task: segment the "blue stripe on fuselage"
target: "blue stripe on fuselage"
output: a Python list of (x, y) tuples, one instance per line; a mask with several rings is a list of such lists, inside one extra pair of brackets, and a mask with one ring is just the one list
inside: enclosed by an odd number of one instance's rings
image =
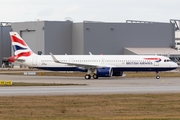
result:
[[(113, 70), (118, 71), (167, 71), (172, 70), (177, 68), (174, 67), (150, 67), (152, 68), (148, 67), (140, 67), (142, 68), (138, 67), (115, 67), (117, 68), (112, 68)], [(87, 72), (87, 70), (85, 69), (81, 69), (77, 67), (36, 67), (39, 69), (54, 71), (76, 71)]]

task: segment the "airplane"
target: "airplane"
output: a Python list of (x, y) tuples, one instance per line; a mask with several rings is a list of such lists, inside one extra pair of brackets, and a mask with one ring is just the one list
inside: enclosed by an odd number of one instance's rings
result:
[(20, 36), (17, 32), (10, 32), (11, 41), (15, 56), (7, 58), (7, 60), (19, 64), (31, 67), (45, 70), (58, 71), (76, 71), (87, 72), (86, 76), (85, 74), (85, 79), (91, 79), (91, 75), (89, 74), (93, 74), (92, 78), (97, 79), (100, 77), (125, 76), (123, 71), (148, 71), (152, 72), (152, 71), (156, 72), (156, 79), (159, 79), (160, 77), (158, 73), (160, 71), (167, 71), (172, 70), (177, 68), (178, 66), (175, 62), (171, 61), (168, 57), (163, 56), (151, 55), (93, 55), (91, 52), (90, 55), (53, 55), (51, 52), (50, 55), (38, 55), (34, 53)]

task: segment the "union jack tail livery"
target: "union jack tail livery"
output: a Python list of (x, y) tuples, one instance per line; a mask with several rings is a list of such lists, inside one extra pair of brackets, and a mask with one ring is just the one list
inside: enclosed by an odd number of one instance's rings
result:
[(24, 59), (22, 58), (26, 57), (30, 57), (31, 55), (35, 55), (25, 42), (23, 40), (17, 32), (10, 32), (10, 34), (12, 46), (14, 53), (15, 56), (14, 57), (10, 57), (6, 60), (13, 62), (18, 61), (24, 61)]

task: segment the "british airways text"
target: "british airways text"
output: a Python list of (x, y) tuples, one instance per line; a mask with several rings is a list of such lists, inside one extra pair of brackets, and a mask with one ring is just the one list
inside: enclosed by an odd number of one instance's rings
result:
[(151, 62), (126, 62), (126, 65), (153, 65), (153, 63)]

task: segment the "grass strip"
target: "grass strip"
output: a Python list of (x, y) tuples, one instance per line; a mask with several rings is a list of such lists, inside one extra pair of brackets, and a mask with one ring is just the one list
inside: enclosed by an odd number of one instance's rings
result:
[(0, 85), (0, 87), (11, 86), (83, 86), (87, 84), (81, 84), (67, 83), (32, 83), (18, 82), (13, 82), (13, 84), (11, 85)]
[(68, 119), (75, 120), (110, 120), (114, 119), (119, 120), (173, 120), (179, 120), (180, 116), (180, 93), (176, 93), (174, 94), (131, 94), (117, 95), (119, 94), (113, 95), (94, 95), (60, 96), (30, 96), (4, 97), (0, 97), (0, 119), (5, 120), (39, 120), (43, 119), (48, 120), (70, 120)]

